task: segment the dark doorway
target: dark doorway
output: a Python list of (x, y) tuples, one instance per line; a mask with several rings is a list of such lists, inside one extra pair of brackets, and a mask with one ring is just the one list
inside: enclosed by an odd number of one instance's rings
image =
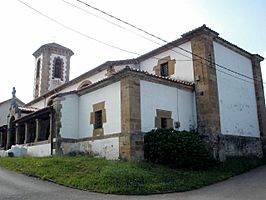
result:
[(13, 121), (16, 119), (14, 118), (16, 117), (12, 116), (9, 123), (9, 144), (8, 149), (10, 149), (13, 144), (14, 146), (16, 142), (15, 123)]

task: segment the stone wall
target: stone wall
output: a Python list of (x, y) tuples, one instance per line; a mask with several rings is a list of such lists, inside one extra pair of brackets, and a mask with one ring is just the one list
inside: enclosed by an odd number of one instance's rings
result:
[(262, 147), (260, 138), (252, 137), (248, 137), (229, 135), (223, 135), (219, 137), (220, 143), (220, 149), (222, 149), (223, 150), (226, 157), (238, 157), (247, 156), (245, 157), (253, 156), (262, 157), (263, 153), (262, 152)]
[(254, 55), (252, 59), (253, 70), (254, 88), (255, 86), (256, 100), (257, 104), (258, 118), (260, 131), (260, 135), (262, 139), (263, 143), (263, 150), (265, 156), (266, 154), (266, 119), (265, 104), (265, 100), (263, 88), (263, 83), (261, 71), (260, 63), (263, 59), (263, 58), (257, 55)]
[(140, 81), (138, 77), (128, 76), (121, 80), (121, 119), (122, 131), (119, 142), (119, 150), (121, 159), (144, 160), (144, 155), (143, 148), (144, 138), (141, 132), (141, 123), (140, 100)]
[(196, 107), (197, 111), (197, 116), (198, 132), (203, 135), (205, 135), (206, 140), (209, 144), (213, 150), (213, 156), (218, 159), (219, 154), (217, 146), (218, 142), (218, 134), (221, 132), (220, 121), (219, 104), (217, 85), (215, 62), (214, 58), (213, 39), (216, 35), (210, 34), (203, 31), (195, 35), (191, 39), (192, 50), (193, 56), (193, 62), (195, 82)]

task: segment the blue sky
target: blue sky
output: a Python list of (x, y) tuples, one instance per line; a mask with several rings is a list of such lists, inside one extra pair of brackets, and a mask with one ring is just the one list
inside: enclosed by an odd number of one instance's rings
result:
[(211, 27), (221, 33), (222, 37), (230, 41), (251, 52), (263, 54), (266, 50), (266, 0), (223, 0), (219, 1), (213, 0), (202, 0), (200, 1), (196, 1), (197, 6), (202, 16), (204, 21)]
[[(153, 1), (133, 0), (135, 1), (115, 0), (110, 1), (102, 0), (83, 0), (118, 17), (134, 24), (169, 41), (179, 38), (184, 33), (205, 24), (220, 34), (221, 37), (251, 53), (258, 53), (266, 58), (266, 0), (175, 0)], [(22, 100), (26, 102), (32, 100), (33, 96), (34, 67), (35, 63), (32, 53), (42, 45), (51, 42), (56, 42), (73, 50), (75, 54), (71, 60), (70, 79), (74, 78), (83, 73), (99, 65), (108, 60), (117, 60), (137, 57), (137, 56), (116, 50), (98, 43), (78, 34), (66, 29), (36, 13), (16, 0), (2, 1), (0, 9), (1, 26), (0, 41), (1, 46), (0, 51), (1, 58), (0, 101), (3, 101), (11, 97), (12, 87), (15, 86), (17, 90), (17, 96)], [(114, 26), (102, 20), (71, 6), (60, 0), (22, 0), (34, 8), (76, 30), (97, 39), (122, 48), (142, 54), (159, 46), (131, 33)], [(100, 15), (88, 8), (78, 4), (76, 0), (64, 0), (95, 14)], [(262, 64), (264, 80), (266, 81), (266, 60)]]

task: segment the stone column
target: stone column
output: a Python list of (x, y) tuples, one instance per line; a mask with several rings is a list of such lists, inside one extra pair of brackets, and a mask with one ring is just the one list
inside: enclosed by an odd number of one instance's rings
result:
[(24, 142), (25, 144), (29, 143), (29, 124), (27, 123), (25, 123), (25, 138)]
[(10, 139), (11, 141), (10, 137), (11, 139), (10, 134), (11, 134), (10, 131), (11, 133), (10, 128), (8, 128), (7, 133), (7, 140), (6, 149), (9, 149), (11, 146), (11, 142)]
[(263, 149), (264, 157), (266, 154), (266, 121), (265, 104), (265, 100), (263, 86), (263, 82), (262, 78), (260, 62), (264, 60), (263, 59), (261, 56), (257, 55), (253, 55), (252, 59), (252, 63), (253, 75), (255, 91), (257, 107), (258, 122), (259, 122), (260, 135), (262, 139), (263, 143)]
[(215, 61), (213, 42), (213, 39), (218, 36), (217, 33), (211, 31), (207, 29), (202, 29), (204, 30), (198, 32), (191, 36), (191, 45), (192, 49), (193, 65), (195, 81), (195, 90), (196, 102), (197, 116), (198, 132), (204, 136), (205, 140), (210, 146), (213, 150), (213, 154), (214, 158), (221, 160), (225, 160), (225, 154), (219, 150), (220, 146), (219, 137), (221, 134), (219, 103), (218, 91)]
[(36, 119), (36, 129), (35, 142), (37, 142), (41, 140), (41, 119)]
[(140, 102), (140, 81), (138, 77), (128, 76), (121, 80), (121, 119), (122, 131), (121, 135), (119, 139), (119, 145), (120, 157), (124, 159), (135, 160), (143, 160), (144, 158), (143, 146), (144, 142), (143, 134), (141, 132), (141, 125)]
[(0, 132), (0, 149), (3, 145), (3, 134), (4, 133)]
[(53, 147), (54, 149), (53, 145), (54, 147), (53, 142), (53, 110), (49, 115), (50, 122), (48, 123), (50, 123), (49, 132), (48, 143), (50, 140), (51, 146), (51, 155), (53, 155)]

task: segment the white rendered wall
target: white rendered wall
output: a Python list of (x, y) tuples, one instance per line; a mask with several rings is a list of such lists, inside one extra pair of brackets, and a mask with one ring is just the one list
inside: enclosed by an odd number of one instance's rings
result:
[[(5, 101), (1, 103), (0, 101), (0, 126), (8, 124), (7, 120), (7, 116), (8, 116), (10, 111), (9, 110), (9, 109), (11, 105), (11, 100), (12, 102), (11, 98), (10, 100)], [(18, 101), (17, 102), (18, 106), (22, 106)]]
[[(189, 81), (194, 81), (194, 75), (192, 59), (192, 55), (187, 53), (183, 51), (178, 48), (173, 48), (173, 52), (172, 50), (167, 50), (153, 57), (157, 57), (155, 58), (150, 58), (145, 60), (140, 63), (140, 69), (148, 72), (154, 74), (153, 67), (157, 65), (158, 63), (158, 59), (161, 59), (165, 57), (170, 56), (171, 58), (176, 60), (175, 67), (175, 74), (171, 75), (170, 77), (177, 79)], [(179, 46), (191, 52), (191, 42), (187, 42)]]
[(75, 94), (71, 94), (63, 97), (65, 99), (61, 101), (62, 108), (61, 111), (61, 122), (62, 126), (60, 130), (61, 137), (66, 138), (72, 138), (77, 139), (78, 137), (78, 130), (79, 116), (78, 109), (79, 97)]
[[(259, 128), (255, 95), (254, 84), (252, 80), (241, 77), (240, 78), (246, 80), (244, 81), (238, 79), (220, 72), (221, 70), (224, 71), (222, 68), (216, 67), (219, 70), (216, 70), (217, 76), (218, 89), (219, 103), (220, 114), (221, 130), (222, 134), (229, 135), (233, 135), (250, 136), (259, 137)], [(220, 65), (225, 66), (237, 72), (245, 75), (249, 77), (253, 77), (252, 66), (251, 61), (247, 58), (219, 44), (214, 41), (214, 46), (215, 62)], [(233, 76), (239, 76), (231, 73)], [(229, 71), (226, 71), (226, 73), (230, 73)]]
[(24, 148), (27, 148), (27, 155), (32, 156), (38, 157), (42, 157), (51, 155), (51, 145), (50, 143), (48, 144), (41, 144), (33, 146), (24, 146)]
[(67, 92), (75, 90), (77, 90), (80, 85), (85, 81), (88, 80), (93, 83), (97, 82), (107, 77), (105, 76), (107, 72), (108, 71), (104, 70), (100, 72), (98, 72), (98, 73), (91, 76), (78, 82), (79, 83), (76, 83), (66, 88), (59, 92), (63, 93), (61, 92)]
[(47, 101), (46, 102), (47, 98), (43, 98), (45, 99), (42, 99), (39, 101), (31, 105), (30, 107), (32, 107), (36, 108), (41, 109), (47, 106), (46, 104), (48, 103), (46, 103)]
[(9, 109), (11, 105), (11, 100), (5, 102), (1, 104), (0, 105), (0, 126), (8, 124), (7, 121), (7, 117), (9, 113)]
[(155, 128), (156, 109), (166, 110), (172, 112), (172, 118), (174, 122), (179, 121), (181, 126), (180, 126), (179, 130), (189, 130), (195, 128), (196, 126), (195, 106), (194, 95), (192, 92), (179, 89), (172, 87), (154, 83), (149, 82), (140, 80), (141, 106), (141, 130), (144, 132), (150, 131), (150, 130)]
[(103, 139), (99, 140), (89, 141), (90, 146), (91, 144), (91, 149), (94, 155), (98, 156), (103, 157), (109, 160), (115, 160), (119, 158), (119, 137), (113, 137), (115, 138), (111, 138)]
[(104, 134), (106, 135), (116, 133), (121, 133), (121, 107), (120, 82), (116, 82), (105, 87), (89, 93), (80, 96), (79, 101), (79, 138), (91, 137), (93, 132), (93, 126), (90, 122), (90, 113), (93, 112), (93, 104), (99, 103), (105, 101), (106, 117), (107, 123), (103, 123)]
[(114, 66), (115, 72), (121, 71), (123, 69), (127, 66), (129, 66), (131, 68), (135, 68), (139, 69), (139, 66), (138, 66), (134, 64), (125, 64), (127, 65), (122, 65)]

